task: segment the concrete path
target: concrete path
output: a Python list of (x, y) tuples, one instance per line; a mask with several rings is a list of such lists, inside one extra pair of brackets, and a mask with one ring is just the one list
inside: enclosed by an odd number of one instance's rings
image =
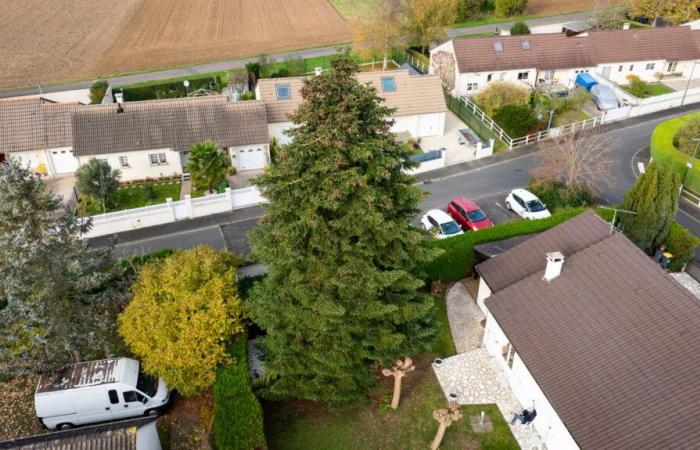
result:
[(446, 300), (447, 314), (452, 336), (457, 353), (462, 353), (479, 348), (481, 345), (484, 331), (481, 325), (484, 316), (462, 282), (457, 282), (448, 291), (446, 295)]
[(180, 195), (180, 200), (184, 200), (186, 195), (191, 195), (192, 185), (192, 181), (189, 179), (182, 181)]
[[(575, 13), (525, 20), (524, 22), (531, 28), (536, 26), (549, 25), (560, 23), (565, 23), (578, 20), (585, 20), (590, 18), (590, 12), (578, 12), (580, 13)], [(490, 32), (494, 32), (496, 28), (503, 29), (510, 29), (516, 21), (511, 21), (507, 22), (497, 23), (486, 25), (462, 28), (456, 28), (448, 30), (448, 38), (456, 37), (465, 35), (478, 34)]]
[[(508, 382), (494, 358), (483, 347), (466, 353), (459, 354), (443, 360), (438, 368), (433, 362), (433, 369), (448, 401), (456, 401), (460, 405), (477, 404), (496, 404), (508, 424), (514, 413), (523, 411), (523, 407), (515, 398), (509, 386)], [(510, 426), (511, 431), (523, 450), (542, 450), (547, 449), (540, 436), (531, 425), (515, 424)], [(457, 399), (451, 400), (449, 394), (457, 394)]]

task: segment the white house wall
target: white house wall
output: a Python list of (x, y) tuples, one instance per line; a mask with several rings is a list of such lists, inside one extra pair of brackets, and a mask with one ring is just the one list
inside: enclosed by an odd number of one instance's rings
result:
[(274, 138), (281, 144), (288, 144), (292, 139), (283, 132), (293, 127), (293, 122), (281, 122), (279, 123), (268, 123), (268, 134), (270, 138)]
[[(530, 86), (536, 82), (537, 70), (534, 68), (524, 68), (515, 70), (502, 70), (486, 71), (475, 73), (462, 73), (457, 78), (455, 91), (458, 97), (472, 95), (482, 90), (488, 86), (490, 82), (497, 81), (503, 81), (517, 84), (521, 84), (526, 87)], [(518, 74), (522, 72), (528, 72), (528, 78), (525, 80), (518, 80)], [(475, 89), (468, 90), (469, 85), (476, 83), (479, 87)], [(490, 74), (492, 80), (487, 81)]]
[[(482, 346), (497, 360), (510, 384), (513, 393), (521, 405), (525, 408), (535, 406), (538, 415), (533, 422), (533, 425), (546, 444), (547, 448), (561, 450), (578, 450), (578, 446), (535, 380), (517, 353), (514, 357), (512, 367), (508, 367), (507, 362), (503, 356), (503, 348), (508, 343), (508, 339), (493, 316), (487, 312), (486, 322)], [(505, 419), (510, 420), (510, 416)]]
[(488, 312), (484, 302), (484, 300), (489, 297), (492, 293), (489, 286), (488, 286), (483, 278), (479, 276), (479, 283), (477, 295), (477, 304), (484, 314), (485, 316)]
[[(86, 164), (92, 158), (101, 159), (106, 160), (113, 169), (117, 169), (121, 171), (121, 181), (125, 181), (144, 180), (148, 178), (155, 179), (165, 177), (178, 176), (182, 174), (182, 169), (180, 153), (169, 149), (153, 149), (155, 150), (125, 152), (105, 154), (79, 156), (80, 165)], [(159, 165), (151, 165), (149, 154), (165, 153), (167, 163)], [(119, 159), (122, 156), (127, 156), (129, 167), (121, 167)]]
[(13, 158), (19, 160), (24, 167), (28, 166), (32, 172), (37, 172), (40, 163), (45, 165), (48, 175), (54, 175), (51, 170), (47, 161), (45, 150), (37, 150), (33, 151), (27, 151), (7, 153), (6, 156), (9, 158)]

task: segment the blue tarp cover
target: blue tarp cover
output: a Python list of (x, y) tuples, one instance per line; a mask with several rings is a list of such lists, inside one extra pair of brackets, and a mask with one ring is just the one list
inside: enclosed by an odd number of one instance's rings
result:
[(575, 79), (576, 84), (581, 86), (587, 90), (590, 91), (591, 88), (598, 83), (589, 73), (579, 73), (576, 77), (576, 81)]

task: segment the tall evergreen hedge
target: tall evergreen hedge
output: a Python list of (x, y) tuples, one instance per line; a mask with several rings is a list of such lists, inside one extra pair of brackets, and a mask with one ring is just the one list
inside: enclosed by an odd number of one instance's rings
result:
[(218, 370), (216, 383), (213, 388), (215, 405), (214, 432), (214, 442), (216, 450), (245, 450), (266, 448), (266, 444), (263, 427), (263, 414), (261, 406), (251, 388), (248, 369), (246, 339), (240, 337), (231, 346), (230, 353), (234, 360), (231, 364)]

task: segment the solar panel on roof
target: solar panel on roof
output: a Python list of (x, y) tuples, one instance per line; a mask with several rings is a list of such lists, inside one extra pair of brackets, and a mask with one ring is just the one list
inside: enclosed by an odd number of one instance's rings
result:
[(500, 41), (496, 41), (494, 44), (494, 48), (496, 52), (503, 52), (503, 43)]

